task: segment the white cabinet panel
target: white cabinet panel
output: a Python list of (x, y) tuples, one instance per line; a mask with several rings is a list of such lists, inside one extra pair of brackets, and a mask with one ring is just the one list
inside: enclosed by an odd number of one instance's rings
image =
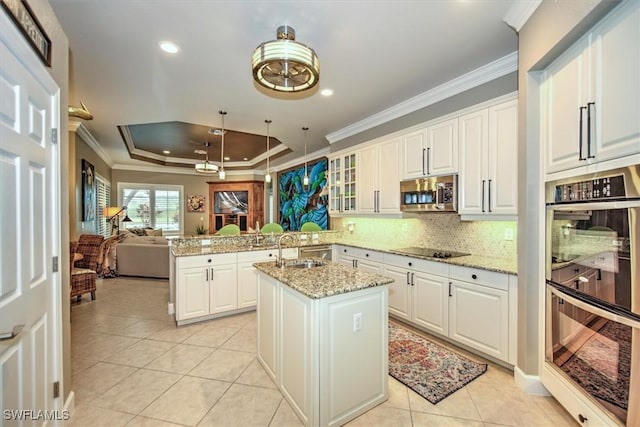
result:
[(358, 151), (358, 163), (359, 167), (357, 176), (358, 184), (357, 214), (395, 214), (400, 212), (400, 195), (399, 186), (400, 180), (399, 165), (400, 138), (395, 138), (390, 140), (381, 142), (362, 149)]
[(410, 273), (404, 268), (391, 265), (385, 265), (383, 273), (386, 276), (395, 280), (389, 286), (389, 313), (405, 320), (410, 320), (411, 316), (411, 308), (410, 303), (411, 289), (409, 281), (409, 277)]
[(413, 294), (413, 304), (412, 309), (413, 317), (413, 321), (417, 324), (428, 330), (439, 333), (445, 336), (448, 334), (449, 299), (448, 292), (448, 282), (447, 278), (423, 273), (411, 273), (410, 281)]
[(402, 136), (402, 152), (401, 175), (402, 179), (409, 179), (420, 178), (426, 175), (426, 129), (421, 129)]
[(438, 175), (453, 174), (458, 172), (458, 118), (456, 118), (432, 125), (427, 128), (427, 142), (426, 165), (427, 175)]
[(208, 269), (204, 267), (192, 267), (188, 268), (182, 268), (178, 269), (177, 278), (178, 287), (177, 298), (177, 308), (176, 318), (179, 320), (195, 318), (209, 314), (209, 294)]
[(210, 314), (215, 314), (236, 309), (238, 307), (237, 288), (237, 263), (220, 265), (214, 264), (210, 269), (210, 279), (209, 283), (210, 287)]

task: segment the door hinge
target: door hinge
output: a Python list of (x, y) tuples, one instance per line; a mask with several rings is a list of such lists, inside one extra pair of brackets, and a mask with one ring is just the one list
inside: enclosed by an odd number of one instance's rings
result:
[(53, 144), (57, 144), (58, 142), (58, 129), (56, 128), (52, 128), (51, 131), (51, 139)]
[(59, 398), (60, 396), (60, 383), (61, 382), (57, 381), (53, 383), (53, 398)]
[(52, 259), (52, 270), (54, 273), (58, 272), (59, 268), (59, 260), (58, 256), (54, 256)]

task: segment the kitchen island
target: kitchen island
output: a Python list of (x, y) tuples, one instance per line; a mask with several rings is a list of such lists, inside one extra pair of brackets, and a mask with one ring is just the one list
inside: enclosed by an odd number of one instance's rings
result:
[(327, 426), (342, 425), (388, 399), (387, 381), (388, 369), (388, 285), (393, 280), (386, 277), (330, 262), (310, 268), (297, 268), (301, 264), (278, 267), (275, 262), (263, 262), (253, 264), (258, 271), (257, 320), (258, 324), (258, 359), (304, 424), (310, 426)]

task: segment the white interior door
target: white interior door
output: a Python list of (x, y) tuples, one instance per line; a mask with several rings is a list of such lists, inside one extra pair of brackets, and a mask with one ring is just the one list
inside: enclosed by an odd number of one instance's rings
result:
[[(61, 378), (61, 348), (60, 273), (53, 273), (53, 255), (59, 255), (59, 219), (58, 146), (53, 143), (52, 128), (59, 128), (59, 89), (35, 54), (2, 9), (0, 15), (0, 223), (3, 231), (0, 240), (0, 332), (11, 331), (15, 325), (25, 325), (20, 333), (12, 338), (0, 341), (0, 406), (5, 425), (32, 425), (28, 415), (20, 420), (4, 411), (26, 410), (43, 411), (59, 409), (59, 401), (53, 396), (53, 383)], [(47, 422), (41, 417), (34, 425), (43, 425)]]

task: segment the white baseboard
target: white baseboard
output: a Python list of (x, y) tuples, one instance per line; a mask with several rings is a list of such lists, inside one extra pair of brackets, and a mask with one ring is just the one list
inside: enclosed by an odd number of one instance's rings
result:
[(63, 410), (67, 410), (72, 415), (74, 411), (75, 407), (75, 392), (71, 391), (68, 396), (64, 404)]
[(174, 303), (168, 303), (168, 314), (170, 315), (175, 314), (175, 307)]
[(517, 365), (514, 369), (514, 378), (515, 382), (525, 393), (533, 395), (537, 395), (548, 396), (550, 395), (549, 391), (545, 388), (541, 381), (540, 376), (534, 375), (528, 375), (523, 372)]

